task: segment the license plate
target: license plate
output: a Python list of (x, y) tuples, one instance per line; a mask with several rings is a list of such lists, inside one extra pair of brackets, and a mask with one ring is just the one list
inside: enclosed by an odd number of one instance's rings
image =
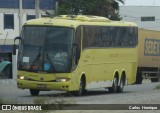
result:
[(44, 84), (38, 84), (37, 87), (42, 89), (46, 88), (46, 85)]

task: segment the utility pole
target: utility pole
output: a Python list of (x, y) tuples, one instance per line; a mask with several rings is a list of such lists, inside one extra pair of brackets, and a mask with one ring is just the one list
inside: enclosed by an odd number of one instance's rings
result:
[(35, 12), (36, 18), (40, 18), (39, 11), (39, 7), (40, 3), (39, 0), (35, 0)]
[(56, 0), (55, 5), (55, 15), (57, 15), (58, 11), (58, 4), (59, 6), (58, 0)]
[(19, 0), (19, 36), (22, 28), (22, 20), (23, 16), (22, 7), (22, 0)]

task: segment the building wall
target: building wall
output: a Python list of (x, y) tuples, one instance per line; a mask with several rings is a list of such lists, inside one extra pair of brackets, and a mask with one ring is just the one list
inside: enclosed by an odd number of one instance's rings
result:
[[(138, 24), (139, 28), (147, 29), (152, 30), (156, 30), (160, 31), (160, 16), (159, 9), (160, 11), (160, 6), (120, 6), (120, 16), (121, 16), (123, 21), (129, 21), (136, 22)], [(155, 17), (155, 21), (141, 21), (141, 17), (151, 17), (149, 16), (153, 16)]]
[[(0, 8), (0, 39), (12, 39), (16, 37), (17, 36), (19, 36), (19, 10), (17, 9), (10, 9)], [(4, 14), (13, 14), (14, 16), (14, 29), (4, 29)], [(22, 21), (23, 25), (27, 20), (27, 15), (35, 15), (35, 10), (31, 9), (23, 9), (23, 14)], [(45, 12), (41, 11), (40, 12), (40, 16), (43, 15), (45, 15)]]
[[(19, 9), (18, 11), (19, 7), (19, 0), (0, 0), (0, 39), (12, 39), (16, 37), (17, 36), (19, 36)], [(25, 23), (27, 19), (27, 15), (35, 15), (35, 0), (22, 0), (23, 14), (22, 21), (23, 25)], [(56, 0), (39, 0), (40, 4), (40, 17), (42, 13), (44, 16), (45, 14), (45, 12), (41, 10), (47, 10), (52, 11), (54, 13), (53, 11), (55, 7), (55, 4)], [(14, 29), (4, 29), (4, 14), (13, 14), (14, 16)]]
[[(15, 37), (19, 35), (19, 22), (16, 20), (19, 20), (18, 15), (18, 13), (11, 11), (13, 12), (3, 12), (5, 13), (0, 12), (0, 39), (10, 39)], [(14, 16), (14, 29), (4, 29), (4, 14), (13, 14)]]
[[(19, 0), (0, 0), (0, 8), (9, 8), (18, 9), (19, 7)], [(56, 0), (39, 0), (40, 5), (40, 9), (44, 9), (49, 10), (54, 9), (55, 4)], [(23, 9), (35, 9), (35, 0), (22, 0), (22, 3)]]

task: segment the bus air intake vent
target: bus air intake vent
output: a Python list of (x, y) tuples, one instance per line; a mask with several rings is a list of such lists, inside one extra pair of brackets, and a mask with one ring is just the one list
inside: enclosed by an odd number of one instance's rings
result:
[(97, 16), (83, 15), (59, 15), (61, 16), (56, 16), (55, 19), (59, 19), (72, 20), (82, 21), (95, 22), (111, 22), (111, 20), (105, 17)]

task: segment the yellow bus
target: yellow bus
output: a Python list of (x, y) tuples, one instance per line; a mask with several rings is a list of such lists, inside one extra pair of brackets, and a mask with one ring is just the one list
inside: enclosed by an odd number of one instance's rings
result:
[(76, 95), (81, 95), (89, 89), (98, 88), (105, 88), (114, 93), (123, 91), (124, 85), (129, 84), (133, 84), (136, 79), (137, 63), (137, 59), (138, 29), (136, 24), (130, 22), (112, 21), (104, 17), (95, 16), (79, 15), (61, 15), (53, 18), (46, 17), (38, 19), (30, 20), (25, 23), (22, 29), (21, 36), (14, 38), (22, 40), (20, 42), (18, 56), (18, 67), (17, 84), (18, 88), (23, 89), (29, 89), (32, 96), (38, 95), (40, 91), (57, 90), (70, 92)]

